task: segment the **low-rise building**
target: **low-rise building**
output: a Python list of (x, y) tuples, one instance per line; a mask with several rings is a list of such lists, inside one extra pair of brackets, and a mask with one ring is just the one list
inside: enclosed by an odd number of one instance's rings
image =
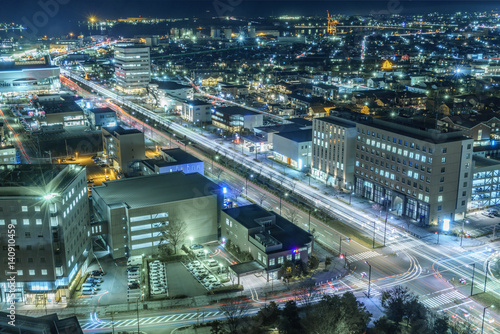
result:
[(188, 99), (192, 99), (194, 90), (192, 86), (188, 85), (181, 84), (173, 81), (155, 81), (154, 84), (158, 86), (158, 90), (160, 94), (160, 99), (170, 96), (185, 100)]
[(263, 114), (259, 113), (237, 106), (231, 107), (223, 107), (215, 109), (215, 111), (212, 115), (212, 124), (217, 127), (223, 130), (228, 132), (233, 133), (241, 132), (245, 130), (253, 131), (254, 127), (258, 127), (263, 125)]
[(212, 119), (212, 103), (206, 102), (199, 100), (187, 100), (182, 103), (181, 117), (186, 120), (195, 124), (204, 124), (211, 123)]
[(222, 210), (220, 217), (221, 239), (224, 245), (229, 242), (238, 247), (242, 251), (249, 252), (254, 259), (265, 268), (269, 280), (269, 274), (279, 270), (285, 261), (297, 263), (299, 262), (307, 264), (310, 255), (312, 254), (314, 243), (312, 235), (298, 227), (288, 220), (273, 212), (270, 212), (255, 204)]
[(89, 117), (90, 125), (92, 129), (100, 129), (103, 127), (113, 127), (117, 125), (117, 121), (116, 112), (109, 108), (98, 108), (96, 109), (91, 109), (89, 112)]
[(0, 147), (0, 164), (17, 164), (18, 162), (18, 157), (17, 152), (15, 147), (10, 145), (11, 146), (6, 146)]
[(142, 160), (140, 163), (141, 174), (146, 175), (167, 173), (178, 172), (180, 171), (186, 174), (197, 173), (204, 175), (204, 162), (179, 148), (175, 148), (173, 149), (166, 149), (162, 150), (161, 159), (154, 159)]
[(301, 130), (289, 132), (281, 132), (273, 135), (273, 153), (275, 158), (295, 168), (302, 169), (310, 166), (312, 157), (312, 130)]
[(223, 195), (219, 186), (198, 173), (186, 174), (178, 172), (144, 176), (107, 182), (93, 190), (93, 201), (96, 220), (101, 221), (104, 226), (103, 231), (103, 237), (108, 245), (112, 258), (118, 258), (146, 254), (157, 254), (160, 243), (168, 243), (165, 232), (170, 222), (175, 221), (186, 225), (186, 239), (198, 243), (203, 243), (217, 240), (219, 216), (222, 208)]
[(40, 124), (41, 127), (61, 124), (63, 127), (82, 126), (86, 125), (84, 112), (76, 102), (74, 97), (69, 95), (60, 95), (56, 94), (54, 95), (47, 95), (39, 97), (34, 103)]
[(143, 160), (145, 157), (145, 149), (144, 134), (136, 129), (126, 129), (119, 126), (113, 127), (102, 127), (102, 133), (103, 149), (105, 160), (108, 162), (121, 173), (127, 174), (133, 172), (133, 163), (139, 160)]
[(486, 208), (500, 204), (500, 161), (498, 160), (473, 155), (473, 172), (471, 196), (468, 207), (468, 211), (473, 211)]

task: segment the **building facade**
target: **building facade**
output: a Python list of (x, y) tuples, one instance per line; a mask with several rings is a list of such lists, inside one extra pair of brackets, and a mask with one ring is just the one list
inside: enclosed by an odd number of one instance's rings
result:
[(332, 117), (318, 118), (313, 119), (312, 159), (311, 168), (311, 175), (314, 177), (324, 181), (328, 184), (351, 190), (354, 185), (354, 165), (356, 130), (356, 123), (337, 117)]
[(478, 156), (473, 156), (473, 171), (471, 196), (468, 208), (469, 211), (474, 211), (498, 205), (500, 204), (500, 160), (490, 159)]
[(354, 177), (355, 193), (387, 208), (395, 214), (415, 220), (425, 225), (440, 225), (446, 219), (455, 220), (463, 218), (467, 210), (467, 202), (470, 195), (470, 184), (472, 180), (472, 159), (473, 139), (466, 138), (459, 132), (450, 132), (446, 133), (435, 130), (420, 129), (395, 122), (369, 118), (364, 121), (357, 122), (356, 129), (355, 172)]
[(160, 243), (168, 243), (163, 234), (171, 221), (176, 221), (186, 225), (186, 240), (192, 238), (192, 242), (201, 243), (217, 240), (219, 215), (222, 207), (223, 195), (220, 187), (203, 176), (197, 173), (187, 175), (181, 172), (176, 172), (125, 179), (104, 183), (103, 186), (93, 188), (93, 201), (96, 219), (106, 225), (102, 230), (106, 232), (103, 237), (113, 258), (118, 258), (146, 254), (157, 254)]
[(103, 127), (102, 130), (103, 150), (106, 161), (120, 172), (125, 174), (133, 171), (133, 162), (144, 159), (145, 155), (145, 151), (144, 134), (136, 129), (125, 129), (119, 126), (113, 127)]
[(197, 173), (204, 175), (204, 162), (179, 148), (167, 149), (162, 150), (162, 159), (153, 159), (143, 160), (140, 162), (142, 175), (160, 174), (164, 173), (181, 172), (186, 174)]
[(281, 132), (273, 135), (273, 153), (276, 159), (293, 167), (301, 170), (310, 166), (312, 155), (312, 130), (301, 130), (290, 132)]
[[(89, 203), (87, 195), (86, 168), (75, 164), (22, 165), (4, 165), (0, 170), (0, 227), (2, 231), (0, 235), (0, 242), (3, 246), (3, 250), (7, 255), (8, 235), (7, 230), (15, 230), (15, 260), (14, 269), (16, 273), (16, 298), (29, 304), (35, 304), (41, 301), (49, 303), (66, 302), (76, 287), (76, 283), (89, 264), (92, 251), (89, 224)], [(9, 290), (4, 271), (0, 283), (0, 301), (5, 302), (6, 294)], [(2, 259), (3, 266), (7, 269), (8, 259), (6, 255)]]
[(223, 244), (230, 242), (238, 247), (242, 251), (249, 252), (255, 260), (259, 262), (266, 270), (268, 273), (279, 270), (285, 261), (307, 263), (309, 258), (312, 253), (314, 241), (312, 235), (298, 227), (291, 222), (277, 214), (266, 210), (255, 204), (222, 210), (220, 217), (221, 239)]
[(198, 100), (188, 100), (184, 102), (183, 101), (182, 106), (181, 117), (185, 120), (198, 125), (203, 124), (211, 123), (212, 117), (212, 104)]
[(223, 107), (221, 108), (217, 108), (212, 114), (212, 124), (217, 127), (225, 131), (232, 133), (236, 133), (241, 132), (245, 130), (253, 131), (254, 127), (259, 127), (263, 125), (263, 114), (258, 113), (241, 107)]
[(128, 92), (141, 91), (150, 83), (151, 75), (150, 52), (149, 47), (145, 46), (129, 44), (119, 44), (115, 46), (114, 63), (115, 61), (115, 74), (117, 86), (120, 89)]
[(109, 108), (98, 108), (96, 109), (90, 109), (88, 118), (89, 116), (90, 125), (92, 129), (100, 129), (103, 127), (113, 127), (117, 125), (117, 121), (116, 112)]

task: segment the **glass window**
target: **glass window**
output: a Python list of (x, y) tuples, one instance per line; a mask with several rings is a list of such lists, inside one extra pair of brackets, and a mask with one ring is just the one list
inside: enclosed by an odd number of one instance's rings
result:
[(28, 207), (26, 206), (22, 206), (22, 212), (27, 212), (28, 211)]
[(33, 269), (29, 270), (29, 275), (35, 275), (35, 270), (31, 270)]

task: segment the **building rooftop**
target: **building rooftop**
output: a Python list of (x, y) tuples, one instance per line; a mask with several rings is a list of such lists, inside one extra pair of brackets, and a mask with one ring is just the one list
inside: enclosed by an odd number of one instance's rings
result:
[(90, 112), (96, 114), (113, 113), (115, 113), (115, 111), (108, 107), (104, 108), (100, 108), (90, 109)]
[(132, 128), (129, 129), (121, 127), (122, 126), (116, 125), (118, 126), (110, 127), (103, 127), (106, 131), (113, 134), (115, 133), (119, 135), (133, 134), (142, 133), (142, 132), (136, 129)]
[(472, 158), (474, 163), (474, 168), (482, 168), (487, 167), (498, 166), (500, 169), (500, 161), (495, 159), (487, 158), (475, 155), (474, 154)]
[(17, 164), (15, 165), (0, 165), (0, 196), (44, 196), (50, 193), (62, 193), (74, 180), (82, 171), (84, 172), (86, 167), (75, 164)]
[[(248, 229), (254, 229), (263, 228), (253, 233), (253, 237), (257, 234), (263, 234), (267, 236), (270, 236), (281, 243), (283, 247), (275, 251), (281, 251), (284, 249), (292, 249), (297, 247), (301, 247), (306, 244), (311, 242), (313, 236), (283, 217), (273, 212), (270, 212), (255, 204), (250, 205), (243, 206), (222, 210), (227, 214)], [(259, 219), (267, 222), (269, 220), (274, 220), (273, 224), (264, 226), (258, 223)], [(261, 232), (265, 230), (265, 234)]]
[(179, 148), (172, 149), (162, 149), (163, 154), (165, 159), (148, 159), (141, 161), (151, 169), (154, 169), (154, 166), (162, 167), (173, 166), (182, 164), (193, 163), (198, 163), (202, 161), (190, 154)]
[(346, 128), (354, 128), (356, 127), (356, 123), (336, 117), (333, 117), (329, 116), (331, 117), (326, 117), (316, 118), (316, 120), (325, 122), (336, 125)]
[(192, 88), (191, 86), (187, 85), (180, 84), (176, 82), (172, 81), (154, 81), (153, 84), (157, 84), (159, 89), (168, 90), (172, 90), (187, 89)]
[(299, 126), (304, 127), (312, 127), (312, 121), (308, 120), (304, 118), (291, 118), (286, 120), (288, 121)]
[(224, 107), (216, 108), (216, 112), (218, 112), (229, 115), (257, 115), (261, 113), (259, 113), (242, 107), (236, 106), (231, 106), (229, 107)]
[(47, 315), (40, 317), (34, 317), (18, 314), (16, 314), (15, 322), (15, 326), (7, 325), (10, 320), (7, 312), (0, 312), (0, 333), (8, 333), (51, 334), (59, 334), (66, 333), (79, 334), (83, 332), (76, 316), (63, 319), (59, 319), (56, 313)]
[(220, 187), (199, 173), (187, 174), (180, 172), (157, 174), (113, 181), (103, 182), (103, 186), (94, 187), (92, 191), (108, 205), (124, 203), (130, 208), (138, 208), (151, 206), (167, 202), (171, 202), (207, 196), (220, 192)]
[(279, 136), (299, 143), (302, 142), (312, 141), (312, 132), (311, 128), (306, 130), (302, 130), (287, 132), (280, 132), (276, 134), (275, 135), (275, 136)]
[(296, 131), (300, 130), (302, 126), (301, 126), (297, 124), (293, 123), (291, 124), (282, 124), (270, 126), (255, 127), (254, 130), (257, 130), (261, 132), (270, 133), (282, 133), (287, 132)]

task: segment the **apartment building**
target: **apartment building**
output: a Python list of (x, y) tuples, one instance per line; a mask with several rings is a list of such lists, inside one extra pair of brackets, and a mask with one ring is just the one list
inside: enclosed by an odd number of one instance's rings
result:
[(460, 131), (443, 132), (433, 129), (427, 129), (416, 122), (409, 124), (410, 120), (398, 119), (390, 121), (367, 118), (356, 122), (356, 137), (354, 178), (355, 192), (359, 195), (381, 205), (385, 206), (395, 214), (410, 218), (426, 225), (441, 225), (445, 219), (455, 220), (463, 218), (466, 212), (472, 179), (472, 165), (473, 139), (465, 138)]
[(93, 188), (93, 203), (96, 219), (106, 225), (100, 230), (105, 231), (102, 236), (108, 245), (113, 258), (118, 258), (145, 254), (146, 255), (157, 254), (159, 243), (165, 242), (163, 233), (170, 222), (175, 220), (186, 225), (186, 239), (196, 243), (202, 243), (218, 240), (218, 222), (223, 200), (223, 195), (219, 186), (198, 173), (186, 174), (182, 172), (167, 173), (151, 175), (119, 180), (105, 183), (101, 186)]
[(354, 164), (356, 133), (356, 123), (339, 117), (329, 116), (331, 117), (317, 118), (313, 119), (312, 159), (311, 168), (311, 175), (316, 178), (322, 180), (327, 184), (347, 189), (353, 189), (354, 183)]
[(0, 283), (0, 301), (5, 302), (6, 294), (9, 290), (7, 279), (10, 275), (6, 269), (9, 261), (7, 256), (8, 230), (15, 229), (15, 268), (16, 275), (15, 290), (15, 298), (28, 304), (66, 302), (76, 287), (75, 283), (86, 269), (90, 261), (91, 249), (91, 242), (89, 224), (89, 203), (87, 195), (86, 168), (75, 164), (62, 164), (32, 165), (0, 165), (0, 243), (3, 247), (2, 268)]
[(142, 91), (150, 82), (151, 76), (150, 53), (150, 47), (132, 44), (116, 44), (114, 51), (115, 72), (117, 87), (121, 90), (132, 93)]

